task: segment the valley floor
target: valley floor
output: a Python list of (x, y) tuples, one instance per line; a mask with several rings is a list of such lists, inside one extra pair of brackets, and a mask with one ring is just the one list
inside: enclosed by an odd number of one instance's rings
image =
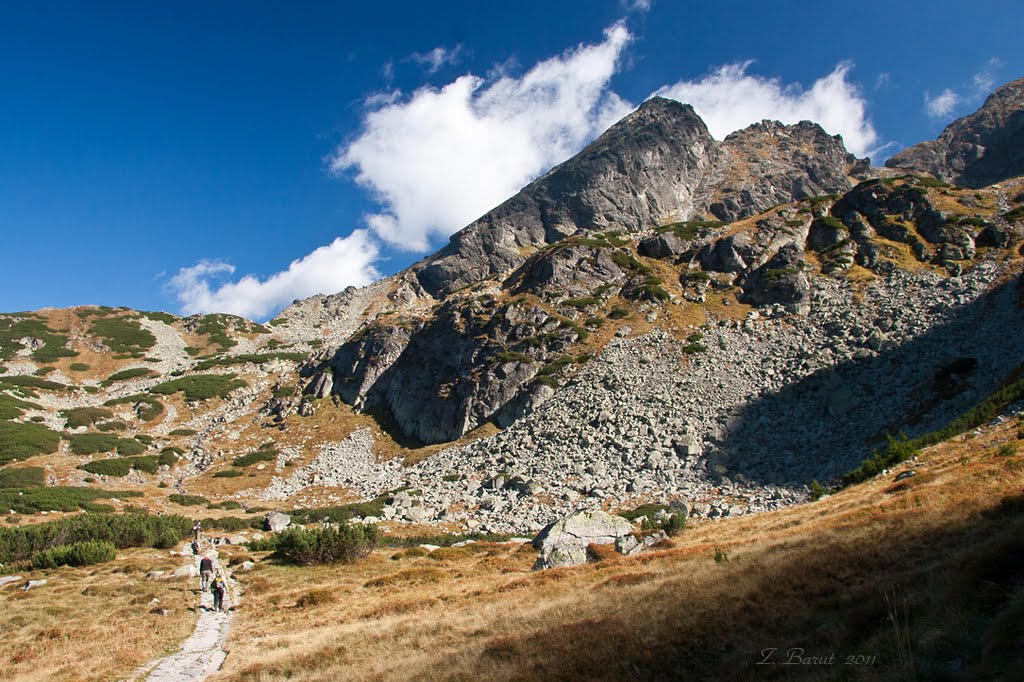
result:
[[(263, 561), (242, 579), (247, 598), (228, 645), (229, 655), (216, 680), (445, 679), (709, 679), (800, 676), (815, 679), (1022, 679), (1024, 667), (1024, 456), (999, 456), (997, 448), (1020, 437), (1017, 419), (926, 450), (919, 461), (819, 501), (753, 516), (696, 524), (659, 551), (629, 558), (614, 555), (586, 566), (531, 572), (536, 553), (527, 545), (480, 544), (434, 550), (381, 550), (355, 565), (299, 568)], [(913, 465), (915, 477), (894, 483), (895, 474)]]

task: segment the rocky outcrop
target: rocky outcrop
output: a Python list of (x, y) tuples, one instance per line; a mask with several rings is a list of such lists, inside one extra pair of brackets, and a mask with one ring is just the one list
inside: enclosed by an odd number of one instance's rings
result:
[(786, 202), (845, 191), (851, 187), (848, 175), (865, 165), (846, 150), (841, 137), (828, 135), (818, 124), (806, 121), (791, 126), (766, 120), (729, 135), (722, 144), (722, 161), (709, 178), (714, 185), (707, 210), (718, 219), (729, 222), (751, 215), (753, 207), (765, 208)]
[(900, 152), (886, 161), (886, 167), (915, 172), (924, 172), (962, 187), (979, 188), (1012, 177), (1024, 174), (1024, 79), (1019, 79), (997, 89), (977, 112), (954, 121), (946, 127), (936, 140), (923, 142)]
[(534, 570), (576, 565), (587, 563), (587, 545), (613, 545), (621, 538), (633, 532), (632, 524), (621, 517), (598, 510), (585, 510), (567, 516), (553, 523), (539, 533), (533, 541), (534, 547), (540, 550), (540, 554), (534, 566)]

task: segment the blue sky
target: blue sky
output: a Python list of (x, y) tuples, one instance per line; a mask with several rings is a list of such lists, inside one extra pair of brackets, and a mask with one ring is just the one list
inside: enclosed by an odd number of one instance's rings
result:
[(444, 243), (450, 234), (589, 141), (610, 123), (657, 91), (694, 101), (717, 137), (763, 117), (812, 117), (877, 161), (903, 147), (935, 136), (951, 119), (977, 109), (988, 89), (1024, 75), (1024, 7), (1018, 2), (861, 3), (624, 1), (480, 3), (59, 2), (11, 0), (0, 7), (0, 311), (97, 303), (184, 312), (223, 310), (263, 319), (299, 296), (332, 291), (399, 270)]

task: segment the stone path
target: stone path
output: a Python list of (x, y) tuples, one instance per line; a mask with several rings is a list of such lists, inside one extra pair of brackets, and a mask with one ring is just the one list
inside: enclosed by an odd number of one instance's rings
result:
[[(226, 656), (223, 646), (228, 636), (233, 615), (232, 611), (213, 612), (213, 596), (211, 592), (200, 592), (200, 615), (193, 633), (183, 644), (180, 651), (148, 665), (135, 676), (137, 680), (148, 671), (147, 682), (192, 682), (204, 679), (219, 669)], [(224, 600), (226, 609), (237, 606), (236, 587), (230, 572), (226, 571), (228, 587)], [(205, 552), (213, 561), (216, 572), (222, 570), (216, 550), (212, 547)], [(197, 569), (202, 554), (193, 558)]]

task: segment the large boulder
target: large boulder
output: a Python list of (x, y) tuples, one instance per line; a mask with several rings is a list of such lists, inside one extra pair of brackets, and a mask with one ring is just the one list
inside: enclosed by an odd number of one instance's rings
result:
[(278, 512), (272, 512), (265, 517), (265, 526), (268, 531), (277, 532), (284, 530), (291, 524), (291, 519), (289, 515)]
[(540, 550), (540, 554), (534, 566), (534, 570), (582, 564), (587, 561), (587, 546), (591, 544), (600, 545), (611, 545), (634, 531), (632, 524), (624, 518), (599, 510), (584, 510), (569, 515), (551, 524), (541, 531), (533, 541), (534, 547)]

